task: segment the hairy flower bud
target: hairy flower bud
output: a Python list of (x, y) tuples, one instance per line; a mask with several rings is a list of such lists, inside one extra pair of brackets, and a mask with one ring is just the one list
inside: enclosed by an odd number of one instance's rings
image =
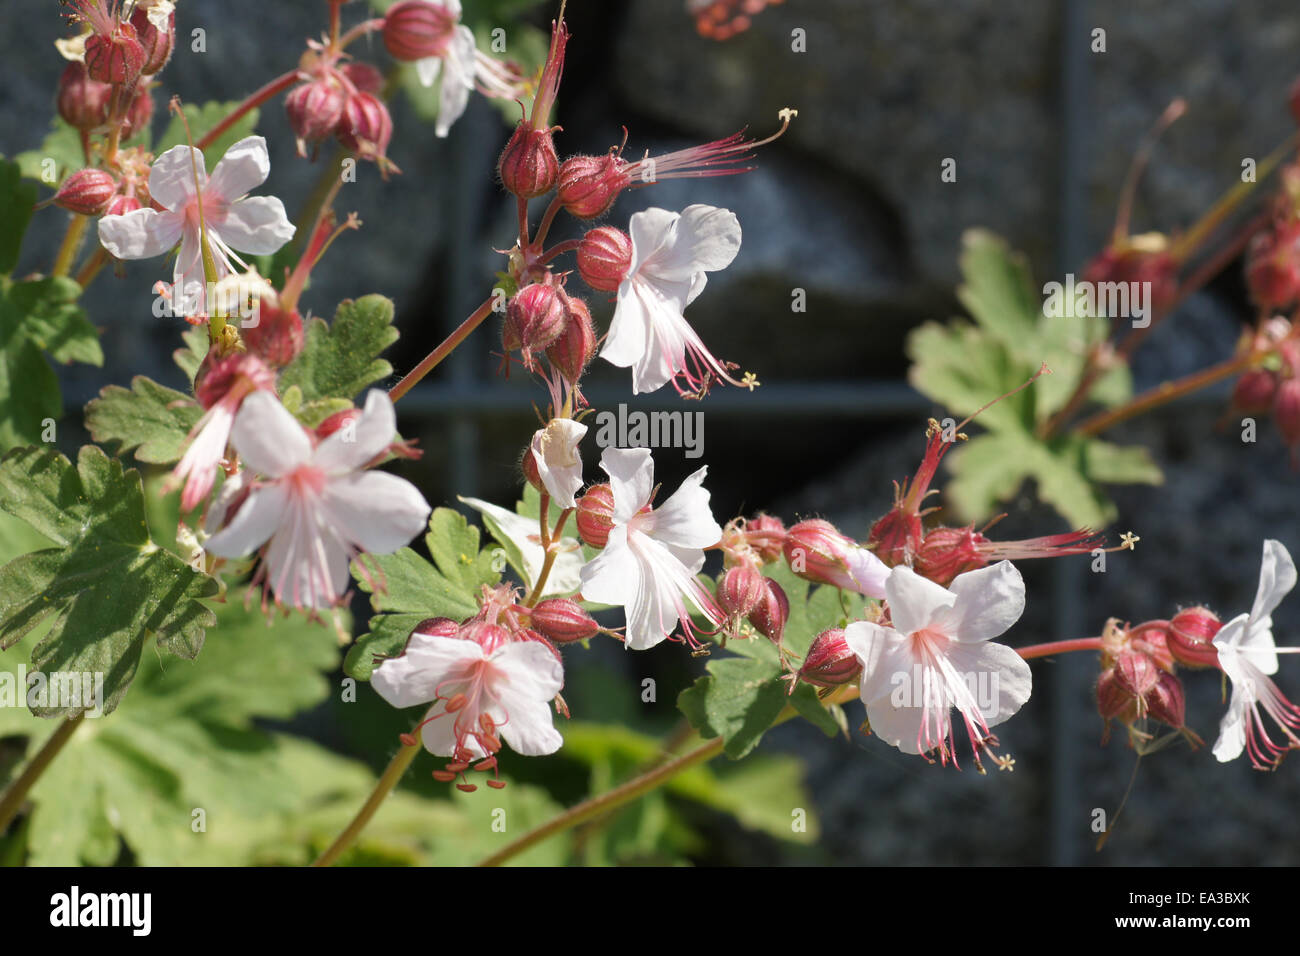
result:
[(521, 461), (521, 467), (525, 480), (535, 489), (540, 492), (545, 492), (545, 488), (541, 478), (535, 453), (530, 446), (525, 448)]
[(1249, 245), (1246, 260), (1246, 277), (1252, 300), (1262, 309), (1283, 309), (1300, 298), (1300, 224), (1290, 223), (1256, 235)]
[[(921, 518), (917, 513), (906, 509), (900, 504), (874, 522), (866, 543), (888, 566), (911, 565), (923, 545), (923, 528)], [(936, 571), (945, 574), (954, 567), (963, 567), (970, 557), (960, 548), (964, 540), (961, 533), (966, 529), (939, 529), (952, 535), (930, 533), (924, 540), (933, 536), (929, 561)], [(918, 572), (930, 578), (931, 575), (917, 568)]]
[(618, 157), (612, 153), (602, 156), (573, 156), (560, 165), (558, 181), (558, 196), (566, 211), (577, 218), (584, 220), (595, 219), (607, 212), (623, 189), (630, 185), (631, 179), (625, 170), (626, 164)]
[(123, 138), (129, 138), (148, 128), (152, 119), (154, 108), (154, 102), (153, 97), (146, 84), (141, 84), (137, 89), (126, 114), (123, 118), (122, 133)]
[(53, 203), (63, 209), (85, 216), (96, 216), (104, 213), (117, 190), (117, 183), (113, 176), (104, 170), (93, 168), (86, 168), (71, 174), (62, 184), (53, 198)]
[(1132, 694), (1119, 682), (1115, 667), (1106, 669), (1099, 677), (1096, 691), (1099, 714), (1107, 721), (1118, 718), (1126, 723), (1130, 723), (1137, 718), (1136, 702)]
[(765, 564), (775, 562), (782, 557), (787, 531), (781, 519), (765, 513), (761, 513), (745, 523), (744, 530), (746, 542)]
[(399, 61), (412, 62), (443, 55), (455, 31), (456, 19), (452, 10), (439, 4), (430, 3), (425, 0), (402, 0), (388, 9), (382, 30), (383, 41), (390, 54)]
[(766, 579), (758, 569), (748, 564), (739, 564), (726, 570), (717, 586), (716, 593), (717, 603), (730, 618), (736, 621), (749, 615), (766, 596)]
[(423, 621), (413, 629), (412, 634), (419, 634), (437, 637), (458, 637), (461, 627), (460, 623), (450, 618), (441, 617), (427, 619)]
[(1219, 666), (1218, 653), (1212, 642), (1222, 626), (1220, 619), (1208, 608), (1198, 606), (1181, 610), (1170, 620), (1167, 635), (1168, 647), (1173, 656), (1179, 663), (1192, 668), (1210, 668)]
[(140, 76), (146, 61), (146, 53), (137, 36), (135, 28), (129, 23), (116, 22), (112, 34), (93, 33), (86, 38), (84, 59), (89, 76), (93, 79), (116, 86), (123, 86), (132, 83)]
[(546, 350), (546, 354), (551, 363), (570, 384), (576, 384), (587, 366), (596, 354), (597, 336), (590, 312), (584, 300), (568, 295), (566, 302), (568, 313), (564, 331)]
[(774, 643), (780, 646), (789, 616), (790, 610), (788, 597), (779, 583), (769, 578), (764, 578), (764, 595), (748, 616), (749, 623), (758, 631)]
[(105, 215), (123, 215), (141, 208), (143, 204), (137, 197), (129, 195), (115, 195), (110, 200), (105, 211)]
[(285, 103), (290, 125), (296, 137), (299, 155), (306, 157), (308, 145), (314, 146), (332, 134), (341, 122), (346, 104), (346, 94), (340, 86), (328, 78), (324, 78), (297, 85), (287, 95)]
[(136, 6), (130, 18), (130, 24), (135, 30), (144, 53), (144, 61), (140, 72), (146, 76), (151, 76), (161, 71), (171, 58), (175, 43), (175, 12), (170, 14), (166, 30), (159, 30), (150, 20), (148, 16), (149, 11), (141, 6)]
[(1115, 666), (1116, 677), (1121, 688), (1136, 698), (1142, 698), (1155, 687), (1159, 679), (1159, 667), (1149, 655), (1138, 651), (1124, 650), (1117, 655)]
[[(915, 554), (912, 568), (919, 574), (946, 588), (959, 574), (985, 567), (989, 560), (977, 550), (976, 544), (986, 538), (971, 528), (953, 528), (941, 527), (932, 530), (926, 534)], [(877, 553), (889, 564), (891, 560), (877, 548)], [(877, 531), (873, 528), (873, 537)]]
[(1278, 375), (1269, 369), (1255, 368), (1247, 371), (1238, 378), (1234, 386), (1231, 397), (1231, 406), (1236, 411), (1248, 414), (1263, 414), (1271, 410), (1277, 389)]
[(858, 677), (862, 669), (861, 659), (848, 647), (844, 631), (840, 629), (828, 629), (817, 636), (812, 642), (803, 663), (798, 672), (798, 678), (807, 683), (822, 687), (834, 687), (849, 683)]
[(60, 117), (72, 126), (83, 131), (93, 130), (107, 122), (112, 90), (111, 85), (92, 79), (82, 62), (70, 62), (61, 75), (58, 86), (56, 105)]
[(883, 595), (884, 566), (875, 555), (838, 531), (830, 522), (822, 519), (808, 519), (789, 528), (784, 545), (784, 555), (792, 571), (807, 580), (875, 596)]
[(258, 303), (258, 321), (256, 325), (241, 329), (242, 338), (250, 353), (258, 355), (272, 366), (281, 367), (288, 365), (302, 350), (305, 341), (303, 320), (296, 309), (284, 309), (267, 297), (263, 297)]
[(559, 163), (550, 129), (534, 129), (528, 121), (522, 121), (517, 126), (498, 160), (498, 172), (506, 190), (517, 197), (529, 199), (544, 195), (553, 189), (558, 177)]
[(1151, 718), (1175, 728), (1183, 729), (1185, 722), (1185, 695), (1182, 683), (1177, 677), (1169, 673), (1161, 672), (1158, 677), (1156, 685), (1144, 698), (1145, 709)]
[(339, 72), (360, 91), (379, 96), (383, 91), (386, 82), (381, 70), (366, 62), (353, 60), (342, 64), (338, 68)]
[(534, 283), (520, 290), (508, 303), (503, 335), (503, 345), (507, 351), (522, 350), (526, 367), (531, 367), (532, 355), (547, 348), (564, 332), (568, 319), (567, 298), (559, 287), (542, 283)]
[(1172, 672), (1175, 659), (1168, 645), (1168, 622), (1162, 620), (1146, 622), (1130, 629), (1127, 634), (1128, 646), (1135, 651), (1143, 653), (1150, 657), (1155, 664), (1165, 671)]
[(577, 602), (567, 598), (554, 598), (540, 601), (530, 612), (530, 625), (556, 644), (566, 644), (589, 639), (599, 632), (599, 624)]
[(584, 282), (592, 289), (615, 293), (630, 270), (632, 255), (632, 244), (630, 236), (625, 232), (612, 226), (603, 226), (588, 231), (581, 241), (576, 253), (578, 271)]
[(385, 174), (389, 168), (397, 168), (386, 158), (386, 151), (393, 135), (393, 124), (388, 108), (378, 97), (362, 90), (346, 97), (345, 106), (336, 130), (339, 141), (347, 148), (357, 153), (360, 158), (375, 161)]
[(612, 488), (608, 483), (592, 485), (578, 500), (575, 518), (580, 537), (588, 545), (594, 548), (604, 549), (613, 526), (614, 500)]

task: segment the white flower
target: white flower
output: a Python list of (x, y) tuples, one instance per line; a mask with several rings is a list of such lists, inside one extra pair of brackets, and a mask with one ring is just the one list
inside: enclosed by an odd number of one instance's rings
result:
[(171, 17), (175, 10), (174, 0), (136, 0), (131, 13), (136, 8), (145, 8), (146, 16), (151, 25), (160, 32), (167, 32), (171, 24)]
[(435, 131), (438, 137), (446, 137), (452, 125), (464, 112), (479, 69), (476, 43), (472, 29), (458, 23), (462, 13), (460, 0), (426, 0), (431, 6), (443, 8), (457, 24), (441, 54), (416, 61), (414, 65), (421, 85), (432, 88), (441, 74), (442, 83), (439, 95), (440, 99)]
[[(1228, 709), (1221, 721), (1219, 736), (1213, 748), (1213, 755), (1221, 762), (1232, 761), (1247, 749), (1253, 766), (1260, 769), (1271, 769), (1277, 765), (1287, 750), (1300, 747), (1300, 741), (1294, 732), (1300, 729), (1300, 709), (1287, 700), (1268, 676), (1278, 670), (1278, 650), (1273, 641), (1271, 613), (1297, 582), (1296, 567), (1288, 551), (1280, 541), (1270, 539), (1264, 542), (1259, 585), (1251, 611), (1225, 623), (1213, 640), (1221, 668), (1231, 681), (1232, 689)], [(1259, 711), (1260, 705), (1276, 722), (1287, 739), (1287, 746), (1279, 746), (1268, 735)]]
[(682, 312), (706, 287), (706, 272), (722, 270), (734, 260), (741, 244), (741, 228), (732, 212), (707, 205), (690, 205), (679, 214), (654, 207), (631, 216), (629, 230), (633, 246), (629, 272), (618, 288), (616, 308), (601, 356), (616, 366), (633, 368), (633, 393), (653, 392), (671, 380), (680, 379), (679, 392), (700, 392), (714, 376), (736, 384), (687, 322)]
[(588, 430), (587, 426), (568, 418), (555, 418), (534, 434), (530, 447), (541, 480), (551, 498), (564, 510), (576, 507), (575, 495), (583, 483), (583, 467), (578, 445)]
[(553, 725), (549, 703), (562, 691), (564, 670), (558, 656), (543, 643), (527, 641), (504, 642), (485, 648), (477, 640), (414, 633), (402, 655), (385, 661), (374, 671), (370, 682), (383, 699), (398, 709), (426, 703), (435, 704), (421, 725), (422, 743), (431, 753), (464, 761), (488, 757), (499, 749), (502, 740), (519, 754), (533, 756), (554, 753), (562, 744), (562, 737)]
[(310, 435), (271, 394), (261, 390), (245, 398), (233, 426), (231, 440), (246, 466), (266, 477), (252, 489), (227, 526), (206, 542), (206, 550), (221, 557), (232, 558), (248, 554), (269, 541), (264, 560), (265, 579), (279, 601), (301, 608), (324, 608), (337, 604), (347, 585), (349, 559), (359, 550), (385, 555), (401, 547), (424, 528), (431, 508), (413, 485), (395, 475), (362, 469), (389, 446), (396, 432), (394, 409), (385, 391), (371, 390), (354, 428), (337, 431), (313, 447)]
[(98, 223), (99, 239), (106, 250), (118, 259), (143, 259), (162, 255), (181, 243), (173, 274), (173, 281), (188, 298), (192, 289), (202, 290), (205, 285), (198, 213), (201, 198), (205, 227), (219, 280), (234, 271), (232, 261), (247, 269), (234, 250), (253, 255), (273, 254), (294, 236), (295, 228), (288, 219), (282, 202), (276, 197), (245, 197), (248, 192), (264, 183), (269, 173), (269, 156), (264, 138), (253, 135), (233, 144), (208, 177), (202, 152), (185, 145), (173, 147), (154, 160), (149, 179), (150, 196), (165, 209), (140, 208), (124, 215), (103, 216)]
[(693, 634), (687, 600), (717, 627), (725, 618), (696, 577), (705, 560), (704, 549), (719, 543), (723, 532), (710, 513), (709, 494), (701, 485), (708, 469), (701, 468), (684, 480), (678, 490), (657, 509), (648, 510), (654, 487), (653, 462), (648, 448), (608, 449), (602, 455), (601, 466), (609, 475), (614, 498), (614, 523), (603, 551), (582, 569), (582, 594), (585, 599), (624, 606), (627, 623), (625, 647), (638, 650), (651, 648), (670, 636), (680, 621), (689, 644), (698, 645)]
[[(845, 640), (862, 662), (861, 694), (873, 734), (905, 753), (928, 754), (937, 750), (940, 762), (956, 761), (951, 709), (957, 707), (971, 739), (976, 763), (982, 769), (980, 754), (996, 742), (989, 729), (1015, 714), (1031, 695), (1031, 672), (1026, 662), (1011, 648), (991, 641), (1018, 621), (1025, 607), (1024, 585), (1018, 570), (1006, 561), (958, 576), (948, 590), (901, 565), (892, 570), (885, 586), (892, 626), (856, 621), (845, 629)], [(1002, 767), (1006, 758), (995, 758)]]
[[(532, 590), (544, 563), (545, 553), (540, 542), (539, 519), (525, 517), (501, 507), (476, 498), (458, 496), (458, 500), (480, 512), (487, 527), (498, 541), (513, 548), (516, 553), (508, 555), (519, 574), (526, 589)], [(575, 538), (564, 538), (557, 546), (557, 555), (540, 597), (567, 596), (577, 591), (581, 585), (580, 574), (583, 563), (583, 556)]]

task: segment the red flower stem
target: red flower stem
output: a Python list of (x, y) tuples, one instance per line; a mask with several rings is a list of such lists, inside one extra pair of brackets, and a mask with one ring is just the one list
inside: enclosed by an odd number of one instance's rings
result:
[(369, 33), (381, 30), (385, 22), (385, 18), (375, 18), (355, 25), (342, 35), (338, 41), (337, 48), (342, 50), (359, 38)]
[(291, 86), (298, 81), (298, 72), (296, 67), (271, 81), (245, 99), (215, 127), (209, 131), (193, 145), (202, 151), (211, 145), (247, 113)]
[(582, 240), (572, 239), (560, 243), (545, 252), (537, 261), (538, 264), (545, 264), (557, 257), (563, 254), (576, 249), (580, 246)]
[[(535, 248), (540, 249), (558, 213), (563, 206), (558, 194), (548, 206), (538, 227), (538, 231), (532, 242)], [(543, 263), (547, 258), (543, 258)]]
[(519, 248), (522, 250), (528, 249), (530, 245), (528, 222), (528, 200), (522, 197), (517, 197), (518, 231), (518, 236)]
[(391, 389), (389, 395), (394, 403), (422, 379), (473, 332), (493, 310), (494, 297), (489, 297), (445, 340)]
[(1094, 651), (1101, 650), (1101, 637), (1092, 637), (1044, 643), (1015, 649), (1022, 658), (1026, 660), (1056, 655), (1076, 651)]

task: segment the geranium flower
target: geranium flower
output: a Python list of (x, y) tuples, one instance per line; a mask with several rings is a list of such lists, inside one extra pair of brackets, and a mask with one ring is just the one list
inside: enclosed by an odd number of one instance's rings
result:
[(386, 555), (403, 546), (425, 527), (431, 508), (416, 488), (401, 477), (364, 468), (388, 448), (397, 430), (391, 401), (383, 390), (371, 390), (354, 427), (337, 431), (313, 447), (311, 436), (270, 392), (258, 391), (245, 398), (232, 428), (231, 441), (247, 467), (265, 477), (253, 487), (226, 526), (207, 541), (204, 548), (219, 557), (235, 558), (252, 552), (269, 542), (259, 574), (279, 602), (310, 610), (337, 605), (347, 586), (349, 560), (360, 551)]
[[(1246, 750), (1253, 766), (1259, 769), (1274, 769), (1288, 750), (1300, 747), (1300, 708), (1288, 701), (1268, 676), (1278, 670), (1278, 653), (1295, 651), (1291, 648), (1276, 649), (1271, 630), (1271, 613), (1297, 582), (1296, 567), (1288, 551), (1279, 540), (1264, 541), (1259, 585), (1251, 611), (1226, 622), (1213, 639), (1220, 666), (1231, 682), (1232, 688), (1228, 709), (1221, 721), (1219, 735), (1212, 752), (1221, 763), (1234, 759)], [(1286, 739), (1284, 746), (1274, 742), (1267, 733), (1260, 712), (1261, 706), (1278, 725)]]
[(164, 209), (143, 208), (121, 215), (107, 215), (98, 220), (99, 239), (106, 250), (118, 259), (143, 259), (163, 255), (180, 243), (172, 279), (188, 299), (196, 286), (200, 304), (205, 283), (198, 213), (201, 203), (207, 236), (219, 280), (234, 271), (232, 262), (248, 268), (234, 250), (253, 255), (273, 254), (294, 236), (295, 229), (278, 197), (246, 197), (246, 193), (264, 183), (269, 173), (269, 157), (264, 137), (250, 136), (232, 145), (208, 177), (202, 152), (185, 145), (170, 148), (154, 161), (149, 176), (150, 197)]
[[(480, 633), (491, 635), (487, 641), (414, 632), (402, 655), (383, 661), (372, 674), (371, 684), (383, 699), (398, 709), (428, 703), (434, 705), (420, 726), (420, 738), (429, 752), (463, 762), (490, 757), (500, 749), (502, 740), (520, 755), (535, 756), (556, 752), (564, 741), (554, 726), (550, 704), (563, 687), (563, 666), (555, 653), (541, 642), (509, 641), (502, 627), (479, 628)], [(452, 776), (466, 768), (449, 766)]]
[(708, 469), (702, 468), (686, 478), (676, 492), (657, 509), (649, 509), (654, 487), (653, 463), (649, 449), (605, 449), (600, 464), (609, 475), (614, 498), (614, 523), (603, 551), (582, 569), (582, 596), (589, 600), (624, 606), (627, 623), (625, 647), (642, 651), (661, 643), (681, 623), (687, 642), (697, 647), (687, 602), (718, 627), (726, 617), (696, 577), (705, 560), (703, 549), (717, 544), (723, 535), (709, 508), (709, 494), (701, 485)]
[(575, 496), (583, 483), (583, 467), (578, 445), (587, 432), (587, 426), (568, 418), (555, 418), (535, 433), (530, 445), (530, 450), (537, 467), (538, 475), (551, 498), (564, 510), (576, 507)]
[(989, 729), (1015, 714), (1031, 695), (1031, 672), (1026, 662), (1011, 648), (991, 641), (1019, 620), (1026, 600), (1021, 573), (1008, 561), (957, 576), (948, 590), (901, 565), (892, 570), (884, 586), (892, 623), (889, 627), (860, 620), (845, 627), (845, 640), (863, 663), (861, 691), (872, 733), (904, 753), (929, 755), (937, 751), (941, 763), (956, 762), (955, 737), (950, 715), (954, 707), (959, 711), (971, 740), (976, 763), (982, 772), (981, 750), (993, 757), (1000, 767), (1010, 767), (1009, 759), (996, 757), (990, 748), (997, 743)]
[(741, 244), (741, 228), (732, 212), (707, 205), (690, 205), (679, 214), (655, 207), (632, 215), (629, 226), (633, 252), (628, 273), (619, 286), (615, 311), (601, 356), (616, 366), (633, 368), (633, 393), (653, 392), (673, 379), (682, 394), (703, 392), (714, 377), (743, 386), (731, 377), (722, 363), (711, 354), (682, 313), (706, 286), (706, 273), (723, 269), (733, 261)]
[[(472, 497), (458, 496), (458, 500), (479, 512), (494, 538), (514, 551), (507, 551), (510, 562), (519, 574), (525, 589), (532, 591), (545, 560), (545, 553), (541, 545), (539, 523), (536, 518), (528, 518), (494, 504)], [(564, 538), (555, 545), (558, 550), (550, 573), (539, 597), (566, 596), (576, 592), (581, 585), (580, 572), (584, 563), (578, 540), (574, 538)]]

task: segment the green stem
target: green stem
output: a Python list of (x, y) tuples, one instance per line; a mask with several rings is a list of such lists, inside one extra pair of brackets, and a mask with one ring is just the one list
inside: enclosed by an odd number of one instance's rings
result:
[(708, 761), (723, 751), (724, 739), (719, 736), (684, 754), (605, 793), (572, 807), (517, 839), (479, 863), (480, 868), (498, 866), (544, 840), (637, 799), (665, 783), (674, 776), (689, 768)]
[(445, 340), (389, 391), (391, 401), (396, 402), (421, 380), (476, 329), (493, 310), (494, 298), (490, 297), (483, 303)]
[(394, 756), (364, 804), (347, 827), (311, 866), (315, 867), (326, 867), (332, 865), (356, 840), (372, 818), (384, 800), (405, 773), (421, 747), (418, 741), (410, 745), (403, 745)]
[(46, 742), (20, 775), (6, 790), (0, 800), (0, 834), (5, 831), (23, 804), (29, 791), (45, 770), (66, 744), (76, 729), (84, 721), (84, 714), (64, 720), (56, 731)]
[(52, 271), (54, 277), (67, 276), (71, 270), (78, 249), (90, 219), (86, 216), (74, 213), (56, 256)]

